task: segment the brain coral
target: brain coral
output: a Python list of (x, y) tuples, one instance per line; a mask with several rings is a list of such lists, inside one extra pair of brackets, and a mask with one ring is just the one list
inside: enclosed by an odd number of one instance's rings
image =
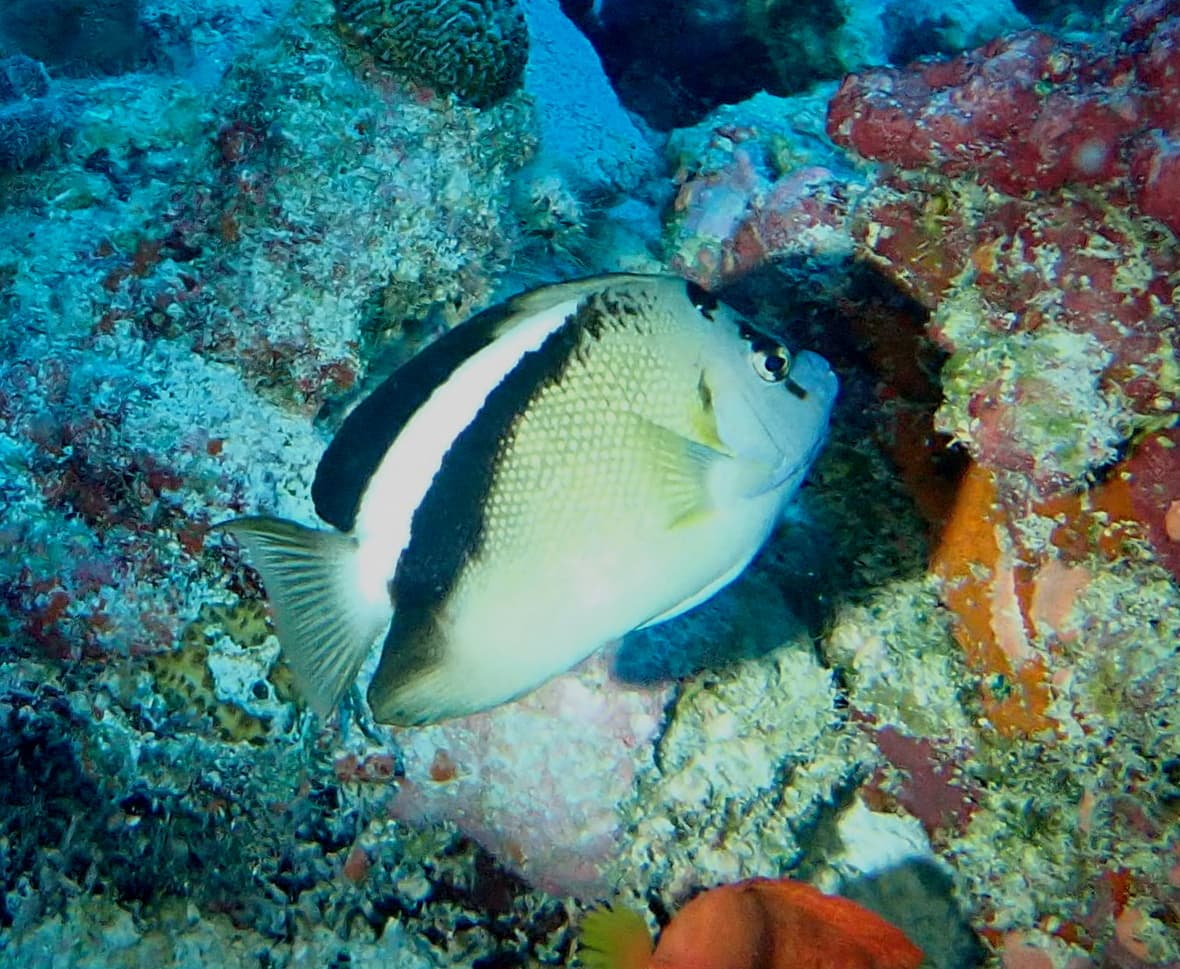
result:
[(376, 59), (416, 83), (450, 93), (480, 108), (511, 94), (520, 85), (528, 55), (528, 32), (522, 12), (513, 0), (335, 0), (341, 23)]

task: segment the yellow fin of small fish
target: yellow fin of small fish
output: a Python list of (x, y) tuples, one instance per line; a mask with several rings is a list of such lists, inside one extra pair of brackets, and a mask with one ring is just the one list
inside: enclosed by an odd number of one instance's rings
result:
[(695, 441), (638, 415), (629, 415), (637, 422), (642, 449), (654, 458), (664, 492), (664, 503), (669, 513), (669, 528), (676, 528), (692, 523), (711, 511), (713, 507), (709, 484), (710, 471), (718, 461), (729, 460), (728, 455), (704, 443)]
[(355, 679), (367, 654), (391, 616), (392, 607), (367, 603), (359, 596), (355, 579), (356, 542), (342, 533), (311, 529), (287, 520), (261, 516), (236, 519), (216, 526), (230, 532), (245, 547), (264, 584), (273, 609), (278, 637), (302, 695), (319, 716), (328, 717)]
[(597, 908), (587, 914), (581, 923), (578, 955), (585, 969), (646, 969), (653, 952), (652, 938), (642, 917), (627, 907)]

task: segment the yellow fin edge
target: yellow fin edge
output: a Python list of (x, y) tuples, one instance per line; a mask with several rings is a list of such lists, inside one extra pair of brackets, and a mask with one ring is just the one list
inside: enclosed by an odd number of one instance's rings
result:
[(647, 969), (653, 950), (651, 937), (646, 924), (639, 914), (625, 907), (601, 907), (590, 911), (581, 922), (578, 955), (584, 969)]

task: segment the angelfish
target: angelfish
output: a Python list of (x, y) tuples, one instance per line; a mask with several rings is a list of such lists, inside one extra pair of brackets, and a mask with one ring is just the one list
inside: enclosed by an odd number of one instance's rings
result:
[(321, 715), (329, 714), (360, 674), (372, 649), (381, 651), (366, 692), (373, 717), (384, 724), (416, 725), (481, 711), (523, 695), (629, 631), (672, 618), (708, 598), (739, 575), (768, 537), (823, 443), (838, 382), (822, 357), (806, 351), (793, 354), (698, 286), (675, 277), (615, 274), (545, 286), (483, 311), (442, 336), (388, 378), (350, 413), (322, 457), (311, 489), (317, 513), (332, 529), (315, 529), (270, 516), (241, 518), (224, 524), (246, 548), (267, 589), (281, 645), (307, 703)]

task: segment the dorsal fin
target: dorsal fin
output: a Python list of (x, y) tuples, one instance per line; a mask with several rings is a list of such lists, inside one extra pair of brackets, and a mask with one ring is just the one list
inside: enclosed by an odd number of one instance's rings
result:
[(430, 396), (465, 361), (526, 320), (561, 303), (601, 289), (613, 283), (648, 281), (651, 277), (635, 274), (610, 274), (543, 286), (520, 294), (482, 311), (437, 339), (388, 377), (348, 415), (320, 460), (312, 487), (312, 495), (318, 516), (344, 533), (352, 530), (362, 496), (369, 481), (386, 452), (407, 423)]

